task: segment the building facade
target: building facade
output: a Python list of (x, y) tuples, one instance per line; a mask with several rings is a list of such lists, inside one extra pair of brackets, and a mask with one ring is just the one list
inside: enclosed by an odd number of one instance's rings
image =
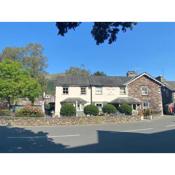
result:
[(148, 108), (157, 113), (163, 114), (163, 109), (161, 87), (164, 86), (161, 82), (146, 73), (141, 74), (137, 75), (132, 72), (128, 72), (126, 76), (117, 76), (113, 77), (109, 76), (91, 76), (87, 77), (73, 76), (62, 76), (57, 79), (55, 97), (55, 115), (60, 117), (60, 112), (61, 106), (65, 103), (72, 103), (76, 107), (77, 115), (78, 116), (83, 114), (84, 107), (89, 104), (93, 104), (97, 106), (101, 112), (103, 106), (108, 103), (115, 105), (117, 107), (123, 103), (127, 103), (132, 106), (133, 111), (137, 112), (141, 109), (146, 109)]
[(158, 113), (162, 114), (163, 110), (162, 102), (161, 87), (163, 84), (146, 73), (141, 74), (137, 75), (132, 71), (127, 73), (127, 76), (91, 76), (87, 77), (75, 76), (63, 76), (58, 78), (56, 83), (55, 102), (55, 115), (60, 117), (60, 112), (61, 106), (65, 103), (72, 103), (76, 108), (77, 116), (83, 115), (83, 110), (86, 105), (91, 104), (96, 105), (101, 112), (103, 106), (108, 103), (115, 105), (117, 107), (123, 103), (127, 103), (132, 106), (134, 112), (136, 112), (140, 109), (144, 109), (149, 108), (153, 110)]

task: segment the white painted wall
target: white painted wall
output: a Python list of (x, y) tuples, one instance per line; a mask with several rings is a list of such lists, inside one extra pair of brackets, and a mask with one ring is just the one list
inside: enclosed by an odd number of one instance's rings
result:
[[(67, 98), (81, 98), (87, 101), (87, 105), (91, 103), (91, 91), (90, 87), (86, 87), (86, 95), (81, 95), (81, 88), (79, 87), (69, 87), (69, 93), (68, 95), (64, 95), (63, 92), (63, 87), (59, 87), (61, 86), (57, 87), (56, 88), (56, 92), (55, 97), (56, 95), (55, 102), (55, 115), (58, 116), (60, 115), (61, 104), (59, 103)], [(124, 95), (120, 94), (120, 87), (102, 87), (102, 95), (97, 95), (96, 92), (96, 87), (92, 87), (92, 101), (96, 103), (97, 102), (101, 102), (101, 103), (105, 102), (109, 102), (119, 97), (126, 97), (128, 96), (127, 87), (126, 90), (126, 94)]]
[(127, 97), (127, 90), (126, 88), (126, 93), (125, 95), (121, 94), (120, 93), (120, 87), (102, 87), (102, 95), (97, 95), (96, 92), (96, 87), (92, 87), (92, 98), (93, 102), (109, 102), (119, 97)]
[(81, 95), (81, 88), (79, 87), (69, 87), (69, 94), (65, 95), (63, 93), (63, 87), (59, 87), (61, 86), (57, 87), (56, 88), (56, 92), (55, 97), (56, 95), (55, 102), (55, 115), (59, 116), (60, 114), (61, 104), (59, 103), (67, 98), (81, 98), (86, 101), (87, 101), (87, 104), (90, 104), (90, 100), (91, 94), (90, 94), (91, 92), (89, 87), (86, 87), (86, 95)]

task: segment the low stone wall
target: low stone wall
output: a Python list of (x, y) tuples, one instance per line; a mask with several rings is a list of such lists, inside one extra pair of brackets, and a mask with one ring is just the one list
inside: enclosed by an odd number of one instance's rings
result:
[(138, 116), (92, 116), (90, 117), (75, 117), (49, 118), (20, 118), (12, 117), (8, 118), (4, 117), (0, 117), (0, 125), (19, 126), (50, 126), (61, 125), (59, 126), (66, 125), (80, 125), (91, 124), (95, 124), (114, 123), (125, 123), (129, 122), (138, 121), (142, 119)]

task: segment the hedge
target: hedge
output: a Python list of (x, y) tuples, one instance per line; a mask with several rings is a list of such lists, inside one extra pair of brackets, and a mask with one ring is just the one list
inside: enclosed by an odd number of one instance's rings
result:
[(67, 103), (63, 105), (62, 106), (60, 111), (60, 115), (63, 116), (75, 116), (76, 114), (76, 110), (74, 106), (71, 104)]
[(115, 106), (111, 104), (108, 104), (104, 105), (102, 109), (103, 113), (112, 114), (113, 114), (117, 112), (117, 110)]
[(94, 105), (88, 105), (84, 107), (84, 112), (86, 115), (90, 115), (97, 116), (99, 113), (99, 109)]
[(125, 103), (123, 104), (121, 104), (119, 108), (118, 107), (119, 112), (124, 113), (126, 115), (132, 115), (132, 107), (129, 105)]

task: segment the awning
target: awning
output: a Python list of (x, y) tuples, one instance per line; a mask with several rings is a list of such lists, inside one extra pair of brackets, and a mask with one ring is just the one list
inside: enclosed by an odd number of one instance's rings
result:
[(63, 103), (76, 103), (76, 102), (80, 104), (85, 104), (88, 102), (80, 98), (67, 98), (64, 100), (60, 102)]
[(110, 102), (112, 104), (121, 104), (125, 103), (130, 104), (141, 104), (141, 101), (138, 99), (131, 97), (119, 97), (115, 99)]

